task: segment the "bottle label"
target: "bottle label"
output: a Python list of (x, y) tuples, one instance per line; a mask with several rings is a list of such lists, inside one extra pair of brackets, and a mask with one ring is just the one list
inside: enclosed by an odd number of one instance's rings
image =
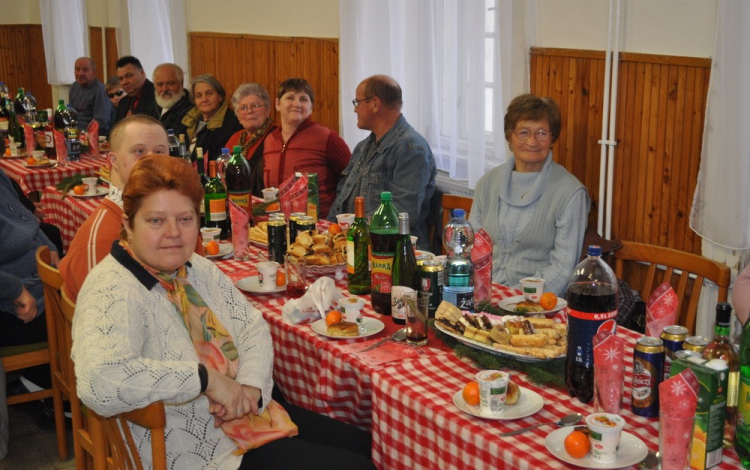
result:
[(218, 198), (216, 199), (208, 199), (208, 211), (206, 214), (207, 221), (214, 222), (222, 221), (226, 220), (226, 205), (226, 199), (222, 198)]
[(392, 271), (393, 259), (394, 253), (372, 252), (372, 288), (377, 292), (384, 294), (391, 294)]
[(347, 254), (347, 271), (350, 275), (355, 273), (355, 261), (354, 240), (347, 240), (346, 246)]
[(44, 132), (45, 140), (45, 147), (48, 148), (53, 149), (55, 148), (53, 132), (50, 130), (51, 131), (46, 131)]
[(739, 392), (738, 399), (738, 425), (743, 425), (750, 426), (750, 375), (745, 374), (740, 376)]
[(228, 199), (232, 201), (239, 206), (243, 208), (250, 214), (250, 192), (228, 192)]
[(9, 127), (9, 122), (7, 118), (0, 118), (0, 132), (7, 132)]
[[(447, 302), (451, 303), (461, 310), (474, 311), (474, 291), (472, 287), (468, 292), (458, 292), (444, 285), (442, 299)], [(461, 288), (461, 290), (466, 290), (466, 288)]]
[(568, 315), (568, 357), (572, 357), (575, 364), (584, 367), (588, 369), (593, 367), (593, 350), (592, 339), (599, 331), (608, 330), (616, 333), (616, 323), (614, 319), (617, 315), (617, 311), (593, 313), (583, 312), (569, 308)]
[(391, 310), (393, 318), (404, 320), (406, 319), (406, 307), (404, 297), (406, 294), (415, 292), (415, 290), (406, 286), (393, 286), (391, 290)]
[(582, 320), (595, 321), (602, 321), (610, 319), (616, 318), (617, 314), (617, 309), (609, 312), (599, 312), (595, 313), (581, 312), (573, 309), (569, 309), (568, 315)]

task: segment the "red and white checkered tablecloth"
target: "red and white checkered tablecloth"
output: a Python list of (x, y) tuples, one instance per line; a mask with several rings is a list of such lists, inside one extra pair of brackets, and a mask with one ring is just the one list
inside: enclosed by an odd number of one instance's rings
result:
[(86, 176), (94, 176), (97, 170), (108, 162), (106, 158), (82, 157), (78, 162), (68, 162), (66, 166), (57, 165), (52, 167), (42, 168), (30, 168), (25, 165), (25, 159), (0, 159), (0, 166), (8, 176), (18, 182), (25, 194), (35, 191), (42, 191), (48, 186), (53, 186), (61, 182), (64, 178), (79, 174)]
[[(439, 469), (443, 470), (519, 468), (540, 469), (554, 469), (571, 468), (569, 464), (555, 458), (545, 447), (545, 437), (555, 428), (544, 426), (513, 437), (498, 437), (499, 433), (518, 429), (540, 423), (550, 423), (570, 413), (579, 412), (585, 415), (593, 412), (592, 405), (582, 405), (575, 399), (571, 399), (565, 391), (550, 387), (540, 387), (530, 383), (524, 374), (511, 372), (515, 382), (540, 394), (544, 400), (544, 407), (538, 413), (524, 419), (500, 421), (483, 420), (462, 412), (453, 404), (452, 396), (473, 378), (478, 369), (451, 354), (440, 357), (421, 357), (407, 364), (399, 363), (374, 371), (372, 376), (373, 430), (373, 459), (380, 469)], [(658, 419), (638, 417), (631, 412), (632, 351), (639, 334), (624, 328), (618, 328), (618, 332), (627, 342), (625, 391), (622, 415), (628, 423), (625, 430), (636, 435), (652, 450), (658, 450)], [(718, 468), (740, 468), (736, 453), (732, 450), (725, 450), (722, 463)]]
[(88, 218), (93, 211), (102, 203), (104, 196), (85, 198), (79, 198), (68, 196), (62, 199), (62, 193), (53, 186), (50, 186), (45, 188), (40, 201), (44, 205), (45, 221), (54, 225), (60, 228), (64, 252), (67, 251), (73, 238), (81, 226)]

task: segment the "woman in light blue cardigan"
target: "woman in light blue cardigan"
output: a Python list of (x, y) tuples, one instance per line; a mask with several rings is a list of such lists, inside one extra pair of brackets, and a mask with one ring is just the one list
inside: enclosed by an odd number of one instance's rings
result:
[(563, 167), (552, 161), (551, 149), (561, 133), (561, 116), (559, 106), (551, 99), (525, 94), (515, 98), (508, 107), (504, 122), (505, 134), (512, 153), (507, 162), (489, 171), (478, 181), (469, 220), (475, 229), (484, 228), (493, 239), (493, 282), (517, 287), (521, 278), (533, 276), (545, 279), (545, 290), (563, 296), (567, 288), (569, 278), (580, 256), (590, 203), (587, 191), (580, 181)]

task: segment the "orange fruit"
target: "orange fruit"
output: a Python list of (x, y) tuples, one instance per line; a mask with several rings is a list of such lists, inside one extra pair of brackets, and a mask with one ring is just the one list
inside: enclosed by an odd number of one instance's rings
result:
[(284, 286), (286, 283), (286, 275), (284, 270), (281, 270), (277, 272), (276, 285), (279, 286)]
[(567, 453), (574, 458), (582, 458), (589, 452), (590, 444), (588, 436), (580, 431), (573, 431), (564, 439), (564, 446)]
[(479, 384), (476, 382), (470, 382), (465, 385), (462, 392), (462, 396), (466, 403), (473, 406), (476, 406), (480, 404), (480, 397)]
[(36, 161), (34, 157), (28, 157), (26, 160), (26, 164), (29, 165), (35, 165), (36, 163)]
[(540, 299), (540, 304), (544, 310), (550, 310), (554, 308), (557, 304), (557, 297), (553, 292), (544, 293)]
[(332, 310), (327, 314), (326, 319), (326, 325), (330, 326), (330, 325), (341, 322), (342, 320), (342, 314), (341, 312), (336, 310)]
[(205, 246), (206, 252), (210, 255), (215, 255), (219, 254), (220, 250), (219, 244), (214, 240), (207, 242)]
[(340, 233), (342, 230), (341, 226), (336, 223), (332, 223), (329, 227), (329, 234), (333, 235), (334, 234)]
[(82, 185), (76, 185), (75, 187), (74, 185), (73, 191), (75, 195), (83, 195), (85, 192), (85, 187)]

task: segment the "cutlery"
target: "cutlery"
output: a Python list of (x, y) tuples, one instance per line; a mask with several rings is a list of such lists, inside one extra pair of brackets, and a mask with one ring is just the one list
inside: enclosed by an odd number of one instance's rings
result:
[(578, 423), (583, 417), (583, 415), (579, 413), (574, 413), (563, 417), (555, 422), (542, 423), (538, 424), (528, 427), (517, 430), (512, 431), (499, 434), (500, 437), (505, 437), (520, 434), (529, 430), (537, 428), (543, 426), (548, 425), (555, 424), (559, 427), (571, 426)]
[(660, 452), (658, 451), (655, 452), (651, 450), (649, 450), (647, 455), (643, 461), (638, 464), (638, 470), (654, 470), (659, 468), (660, 462)]
[(406, 338), (406, 332), (403, 328), (393, 333), (390, 337), (387, 337), (360, 351), (359, 353), (368, 351), (376, 348), (383, 344), (389, 340), (400, 341), (404, 341)]

